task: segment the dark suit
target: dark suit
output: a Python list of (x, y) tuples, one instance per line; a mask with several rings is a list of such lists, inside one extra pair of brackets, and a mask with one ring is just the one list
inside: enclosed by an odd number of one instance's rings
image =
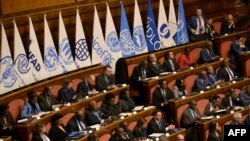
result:
[(148, 136), (147, 131), (147, 129), (140, 129), (136, 128), (133, 130), (133, 134), (135, 138), (146, 137)]
[(157, 76), (161, 73), (164, 72), (162, 67), (160, 63), (159, 62), (155, 62), (155, 63), (154, 65), (151, 61), (151, 63), (149, 63), (148, 68), (149, 66), (150, 76)]
[(121, 112), (131, 112), (134, 108), (136, 106), (132, 98), (128, 98), (130, 99), (120, 99), (119, 102), (119, 106), (121, 110)]
[(114, 80), (114, 76), (113, 75), (109, 76), (107, 76), (103, 73), (102, 73), (96, 77), (96, 86), (98, 91), (108, 90), (108, 86), (111, 86), (115, 84)]
[(49, 111), (53, 110), (52, 107), (52, 106), (56, 104), (60, 104), (60, 103), (53, 95), (49, 94), (47, 94), (43, 93), (39, 95), (38, 100), (39, 105), (42, 111)]
[(202, 90), (205, 90), (207, 86), (211, 86), (213, 84), (209, 81), (208, 77), (204, 79), (205, 78), (197, 77), (195, 80), (195, 85), (194, 83), (193, 91), (198, 92)]
[(100, 119), (96, 116), (98, 115), (95, 115), (94, 111), (90, 110), (87, 110), (87, 111), (85, 114), (86, 123), (87, 121), (88, 125), (101, 124), (101, 120), (104, 119), (108, 118), (108, 116), (107, 116), (100, 110), (98, 110), (96, 111), (100, 118)]
[[(169, 89), (166, 89), (162, 90), (161, 88), (157, 88), (154, 92), (153, 97), (153, 105), (157, 106), (158, 107), (162, 107), (162, 106), (161, 104), (170, 99), (174, 98), (173, 95)], [(165, 93), (162, 92), (164, 91)], [(163, 106), (165, 106), (164, 104)]]
[[(220, 79), (224, 80), (226, 82), (230, 81), (230, 76), (228, 75), (231, 75), (227, 72), (225, 67), (220, 67), (217, 73), (217, 78)], [(233, 79), (234, 79), (236, 75), (234, 71), (231, 69), (231, 72), (233, 73), (232, 76), (233, 74)]]
[(232, 125), (243, 125), (243, 124), (238, 122), (234, 120), (229, 124)]
[(240, 100), (241, 102), (244, 106), (248, 106), (250, 103), (250, 95), (248, 95), (245, 91), (241, 91), (239, 95)]
[(221, 29), (220, 33), (223, 35), (227, 33), (227, 34), (231, 33), (235, 31), (235, 27), (231, 26), (229, 29), (229, 24), (227, 20), (224, 20), (221, 25)]
[(59, 92), (58, 97), (60, 101), (65, 102), (69, 102), (73, 101), (73, 97), (75, 96), (75, 92), (74, 92), (73, 88), (70, 88), (70, 89), (66, 87), (64, 87), (60, 89)]
[(247, 51), (247, 49), (245, 48), (241, 48), (239, 44), (235, 41), (231, 44), (230, 53), (230, 55), (229, 53), (231, 63), (236, 64), (234, 65), (238, 65), (239, 57), (239, 55), (243, 52)]
[(213, 50), (210, 50), (206, 48), (203, 48), (201, 51), (200, 56), (202, 63), (208, 63), (212, 61), (213, 61), (213, 59), (215, 56), (215, 54)]
[[(197, 24), (198, 18), (197, 16), (192, 16), (191, 19), (191, 21), (188, 25), (188, 29), (191, 34), (191, 29), (192, 29), (196, 30), (198, 26)], [(201, 17), (204, 23), (204, 25), (201, 25), (201, 27), (204, 34), (205, 30), (206, 21), (203, 15), (201, 16), (203, 17)]]
[(187, 108), (183, 113), (181, 117), (181, 127), (187, 128), (186, 129), (187, 140), (194, 141), (199, 141), (199, 136), (198, 129), (196, 125), (196, 120), (197, 122), (200, 117), (199, 111), (197, 110), (194, 111), (196, 115), (194, 117), (193, 115), (190, 108)]
[(150, 120), (148, 124), (148, 133), (149, 135), (153, 133), (166, 133), (166, 129), (165, 128), (169, 125), (163, 118), (160, 122), (160, 125), (158, 124), (154, 118)]
[[(143, 78), (142, 71), (143, 73), (142, 68), (142, 67), (143, 66), (139, 65), (137, 66), (133, 69), (133, 71), (131, 77), (131, 79), (132, 83), (136, 85), (135, 88), (137, 85), (139, 77)], [(146, 75), (145, 73), (146, 77), (147, 78), (152, 77), (150, 75), (150, 71), (148, 67), (146, 68), (145, 69)]]
[[(56, 125), (52, 125), (52, 126), (49, 132), (49, 137), (51, 141), (65, 141), (66, 138), (68, 134), (66, 134), (68, 133), (63, 131)], [(64, 125), (62, 124), (61, 126), (63, 127), (66, 132), (66, 129)]]
[(78, 84), (76, 94), (77, 92), (77, 99), (80, 99), (85, 97), (89, 95), (89, 91), (92, 91), (94, 88), (88, 85), (87, 81), (83, 81)]
[(104, 115), (109, 117), (110, 116), (118, 116), (121, 112), (121, 111), (118, 105), (110, 105), (104, 102), (104, 104), (103, 102), (101, 106), (101, 110), (104, 114)]
[[(211, 102), (209, 102), (206, 106), (205, 108), (204, 115), (210, 116), (210, 115), (214, 114), (215, 111), (213, 110), (214, 108)], [(220, 107), (222, 106), (218, 106), (219, 109), (222, 109)], [(212, 109), (212, 110), (211, 111), (211, 109)]]
[[(83, 120), (79, 121), (76, 116), (73, 116), (68, 122), (66, 128), (68, 133), (70, 133), (74, 131), (77, 131), (86, 130), (88, 126), (87, 125), (85, 122), (85, 120)], [(83, 129), (81, 129), (78, 127), (81, 125), (78, 125), (79, 123), (80, 122), (83, 124), (81, 128)]]
[[(13, 118), (10, 112), (5, 113), (7, 114), (1, 113), (0, 120), (0, 137), (3, 136), (11, 136), (12, 140), (16, 140), (15, 139), (19, 140), (19, 135), (16, 130), (15, 125), (14, 119)], [(4, 129), (4, 127), (6, 127), (7, 125), (7, 128)]]
[(43, 140), (40, 135), (35, 134), (35, 136), (33, 133), (32, 141), (43, 141)]
[(173, 59), (172, 61), (173, 65), (173, 69), (172, 66), (171, 62), (170, 64), (170, 59), (168, 59), (163, 63), (163, 67), (166, 72), (171, 72), (175, 71), (179, 69), (176, 59)]
[(206, 141), (222, 141), (222, 136), (220, 135), (218, 136), (214, 133), (209, 133), (208, 140)]
[[(225, 108), (233, 106), (243, 106), (243, 103), (242, 105), (241, 101), (231, 97), (232, 96), (227, 95), (222, 99), (221, 106)], [(231, 103), (230, 101), (231, 99)]]

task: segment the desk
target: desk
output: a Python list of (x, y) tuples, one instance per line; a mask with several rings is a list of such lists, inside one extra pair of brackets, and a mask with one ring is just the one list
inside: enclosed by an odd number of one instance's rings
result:
[(53, 116), (53, 115), (57, 114), (61, 114), (64, 115), (71, 112), (75, 112), (76, 110), (87, 106), (89, 102), (89, 101), (94, 100), (98, 102), (99, 101), (103, 100), (106, 94), (111, 92), (112, 93), (116, 94), (114, 95), (119, 95), (119, 94), (122, 89), (126, 89), (130, 87), (128, 86), (124, 87), (122, 87), (118, 88), (108, 91), (105, 93), (101, 93), (89, 98), (90, 99), (84, 99), (75, 103), (73, 103), (69, 106), (68, 107), (64, 107), (57, 111), (53, 111), (49, 114), (45, 115), (46, 116), (41, 117), (41, 119), (33, 121), (27, 124), (17, 124), (17, 130), (20, 135), (22, 135), (21, 138), (22, 141), (28, 141), (30, 133), (32, 133), (32, 131), (35, 126), (38, 122), (44, 122), (45, 124), (49, 122)]
[[(239, 61), (241, 69), (241, 73), (243, 77), (244, 76), (250, 77), (248, 76), (246, 75), (250, 75), (250, 72), (247, 72), (247, 67), (246, 63), (248, 59), (249, 61), (250, 57), (250, 52), (245, 52), (247, 53), (243, 53), (239, 55)], [(248, 71), (250, 71), (249, 69)]]
[(2, 136), (4, 137), (0, 137), (0, 139), (2, 139), (4, 141), (12, 141), (11, 136)]
[[(216, 88), (208, 91), (206, 91), (202, 94), (198, 94), (186, 97), (185, 99), (182, 99), (174, 101), (170, 101), (168, 105), (170, 108), (168, 109), (171, 109), (171, 115), (173, 115), (176, 122), (179, 123), (178, 121), (177, 114), (177, 109), (183, 105), (187, 104), (190, 102), (188, 101), (194, 100), (196, 101), (202, 99), (209, 99), (212, 95), (221, 93), (225, 93), (229, 88), (241, 88), (250, 83), (250, 79), (248, 78), (244, 79), (246, 80), (239, 81), (236, 83), (231, 83), (227, 85), (221, 87), (217, 89)], [(177, 126), (179, 126), (178, 124)]]
[[(199, 121), (198, 124), (198, 128), (200, 132), (201, 141), (206, 141), (208, 136), (209, 126), (209, 124), (213, 121), (218, 122), (221, 127), (222, 127), (222, 131), (225, 131), (223, 130), (224, 128), (224, 124), (228, 121), (232, 120), (233, 118), (233, 114), (227, 114), (225, 115), (224, 115), (217, 119), (216, 118), (209, 120)], [(245, 109), (238, 111), (241, 112), (243, 116), (249, 113), (250, 109), (250, 107), (246, 107)]]

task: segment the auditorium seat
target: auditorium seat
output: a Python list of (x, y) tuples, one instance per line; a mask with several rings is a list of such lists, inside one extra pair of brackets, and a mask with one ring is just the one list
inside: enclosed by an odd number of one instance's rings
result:
[(116, 95), (114, 99), (114, 103), (117, 104), (118, 104), (119, 100), (119, 95)]
[(161, 65), (165, 62), (165, 57), (163, 56), (159, 58), (159, 61)]
[(173, 90), (173, 88), (175, 85), (176, 80), (173, 80), (168, 83), (168, 87), (172, 92)]
[(188, 104), (186, 104), (181, 106), (177, 109), (176, 114), (177, 112), (177, 126), (181, 127), (180, 126), (180, 122), (182, 114), (184, 111), (188, 106)]
[(81, 79), (73, 79), (72, 82), (72, 86), (75, 92), (77, 89), (78, 84), (83, 80)]
[(107, 141), (111, 138), (111, 134), (107, 133), (103, 135), (98, 139), (101, 141)]
[(246, 70), (245, 69), (246, 75), (246, 77), (250, 77), (250, 59), (248, 59), (245, 64), (245, 68)]
[(129, 123), (128, 127), (132, 132), (137, 124), (137, 121), (133, 121)]
[(46, 131), (47, 135), (48, 134), (50, 130), (52, 125), (51, 122), (49, 122), (45, 125)]
[(76, 114), (74, 113), (68, 113), (61, 118), (62, 120), (63, 125), (65, 125), (66, 126), (71, 117), (72, 117)]
[(225, 94), (217, 94), (217, 96), (219, 96), (222, 100), (225, 96)]
[(97, 102), (96, 100), (97, 104), (97, 107), (101, 107), (103, 101), (101, 100)]
[(202, 117), (203, 115), (204, 117), (204, 113), (206, 105), (210, 102), (209, 101), (208, 99), (201, 99), (197, 101), (197, 106), (199, 111)]
[(146, 115), (145, 119), (147, 122), (148, 124), (149, 122), (153, 117), (152, 115), (151, 115), (147, 116)]
[(14, 120), (15, 123), (19, 118), (20, 116), (20, 114), (24, 105), (24, 100), (22, 99), (14, 99), (16, 100), (12, 100), (12, 101), (8, 103), (9, 107), (9, 111), (11, 114)]
[(128, 67), (128, 78), (130, 78), (132, 74), (133, 70), (137, 65), (138, 67), (138, 64), (130, 64)]
[(221, 22), (214, 22), (213, 25), (215, 29), (216, 34), (217, 33), (220, 33), (221, 27)]
[(153, 104), (153, 96), (154, 92), (159, 86), (160, 85), (157, 85), (153, 86), (151, 89), (150, 87), (149, 100), (149, 104)]
[(188, 76), (184, 79), (186, 87), (187, 93), (189, 95), (193, 94), (192, 93), (192, 89), (194, 85), (195, 81), (195, 79), (199, 76), (197, 75), (190, 75)]
[(230, 48), (233, 41), (227, 41), (223, 42), (220, 46), (219, 51), (220, 49), (220, 56), (223, 58), (228, 58), (229, 56)]
[(229, 124), (233, 121), (231, 120), (227, 121), (224, 125), (231, 125)]
[(58, 98), (58, 94), (59, 90), (63, 87), (60, 85), (53, 85), (52, 88), (53, 90), (53, 94), (55, 98)]
[(177, 61), (178, 62), (180, 55), (184, 52), (180, 52), (176, 54), (175, 53), (175, 58)]
[(203, 48), (197, 48), (193, 49), (190, 53), (190, 57), (192, 61), (192, 63), (200, 63), (199, 58), (200, 60), (200, 53), (202, 49)]
[(235, 93), (238, 94), (242, 91), (239, 89), (235, 89)]

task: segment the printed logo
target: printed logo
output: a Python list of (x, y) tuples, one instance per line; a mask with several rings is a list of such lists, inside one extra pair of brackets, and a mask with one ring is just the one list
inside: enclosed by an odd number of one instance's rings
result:
[(146, 47), (146, 42), (144, 33), (143, 28), (142, 26), (138, 26), (136, 27), (135, 28), (133, 34), (133, 41), (135, 46), (135, 50), (138, 52), (142, 52)]
[(59, 59), (56, 53), (56, 51), (54, 47), (48, 47), (47, 49), (46, 47), (45, 54), (44, 62), (46, 69), (47, 67), (48, 71), (55, 71), (58, 65), (59, 61)]
[(3, 84), (3, 86), (6, 88), (10, 88), (16, 83), (17, 79), (17, 75), (13, 68), (14, 66), (12, 62), (12, 58), (10, 56), (6, 56), (4, 57), (0, 60), (1, 68), (2, 72), (3, 71), (2, 75), (0, 77), (0, 84), (4, 83)]
[(75, 54), (78, 60), (83, 61), (85, 61), (90, 56), (89, 53), (87, 45), (86, 39), (79, 39), (76, 44), (76, 50)]
[(29, 63), (27, 56), (24, 54), (19, 54), (16, 59), (15, 61), (15, 65), (16, 65), (18, 70), (21, 74), (25, 74), (30, 70)]
[(167, 24), (165, 23), (161, 25), (160, 28), (160, 33), (159, 33), (162, 38), (168, 39), (170, 36), (170, 30)]
[(70, 46), (67, 38), (64, 38), (60, 44), (60, 48), (59, 53), (64, 62), (64, 64), (69, 65), (71, 65), (73, 62), (74, 64), (72, 55), (71, 51), (71, 47)]
[(110, 33), (109, 34), (106, 41), (108, 46), (112, 52), (117, 52), (121, 51), (121, 49), (119, 41), (117, 35), (115, 31), (113, 31)]
[(122, 53), (124, 57), (128, 57), (134, 55), (135, 53), (135, 46), (131, 38), (131, 37), (130, 33), (128, 29), (125, 29), (121, 31), (120, 36), (120, 41), (122, 49)]

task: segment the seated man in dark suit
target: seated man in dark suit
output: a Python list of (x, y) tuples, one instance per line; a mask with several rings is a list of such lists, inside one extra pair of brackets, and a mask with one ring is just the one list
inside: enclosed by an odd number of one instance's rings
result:
[(242, 89), (239, 95), (240, 100), (244, 106), (246, 106), (250, 105), (250, 84), (249, 84), (244, 88)]
[(76, 111), (74, 116), (70, 118), (70, 119), (67, 124), (66, 128), (69, 134), (70, 133), (76, 131), (82, 131), (87, 130), (88, 126), (85, 121), (84, 113), (82, 109)]
[(249, 112), (245, 118), (244, 121), (244, 125), (250, 125), (250, 110)]
[(232, 14), (228, 14), (227, 19), (223, 21), (221, 25), (221, 29), (220, 34), (222, 35), (229, 34), (235, 31), (235, 26), (234, 19)]
[(71, 102), (75, 100), (76, 96), (74, 90), (72, 86), (72, 81), (68, 79), (67, 79), (65, 80), (64, 81), (62, 87), (59, 91), (58, 97), (61, 102)]
[(230, 63), (228, 58), (224, 58), (222, 62), (221, 61), (221, 65), (217, 73), (217, 78), (226, 81), (224, 82), (232, 81), (236, 78), (237, 78), (236, 74), (235, 73), (230, 67)]
[(164, 71), (169, 72), (177, 71), (179, 69), (178, 64), (174, 56), (174, 53), (171, 51), (170, 51), (166, 53), (165, 58), (165, 62), (163, 64)]
[(47, 84), (44, 88), (44, 90), (38, 97), (38, 102), (42, 111), (49, 111), (53, 110), (52, 106), (58, 104), (62, 103), (58, 101), (53, 95), (53, 90), (52, 86), (48, 85)]
[(220, 57), (216, 56), (213, 50), (213, 43), (211, 41), (207, 40), (205, 42), (205, 46), (201, 51), (200, 56), (202, 64), (203, 63), (208, 63), (213, 61), (214, 60), (219, 58)]
[(94, 100), (91, 100), (89, 103), (89, 105), (87, 110), (85, 114), (86, 118), (85, 117), (87, 124), (88, 122), (88, 125), (100, 124), (106, 121), (111, 121), (111, 117), (108, 116), (103, 113), (99, 108)]
[(200, 118), (201, 116), (197, 107), (196, 101), (191, 100), (189, 103), (189, 107), (187, 109), (186, 108), (182, 114), (180, 123), (182, 128), (186, 128), (186, 134), (187, 136), (186, 135), (187, 140), (194, 141), (200, 141), (199, 136), (197, 124), (197, 122)]
[(113, 93), (108, 93), (105, 97), (105, 98), (101, 106), (101, 111), (106, 115), (104, 116), (109, 116), (107, 117), (111, 116), (115, 118), (121, 113), (121, 111), (119, 107), (119, 106), (114, 103), (114, 97), (115, 97)]
[(232, 108), (236, 106), (243, 106), (243, 105), (240, 100), (238, 93), (237, 95), (235, 89), (231, 88), (229, 89), (228, 89), (227, 93), (223, 99), (222, 98), (221, 106), (225, 108), (229, 108), (227, 107), (231, 108), (232, 106)]
[(156, 55), (154, 54), (150, 54), (149, 57), (149, 65), (148, 65), (151, 77), (152, 76), (157, 76), (161, 73), (164, 72), (164, 71), (161, 64), (160, 63), (157, 59)]
[(77, 99), (79, 99), (83, 98), (87, 96), (90, 96), (94, 94), (98, 93), (98, 92), (95, 87), (96, 87), (95, 77), (94, 75), (90, 75), (86, 78), (87, 79), (83, 81), (78, 84), (76, 94), (77, 92)]
[(115, 88), (115, 80), (113, 75), (112, 74), (112, 70), (111, 66), (105, 66), (102, 73), (96, 77), (96, 86), (98, 91), (101, 91)]
[(168, 124), (164, 119), (162, 116), (162, 114), (160, 110), (155, 110), (153, 114), (153, 118), (149, 121), (148, 126), (148, 133), (149, 135), (153, 133), (166, 133), (166, 132), (175, 128), (175, 125), (173, 124)]
[(243, 125), (244, 123), (244, 122), (243, 118), (242, 113), (238, 112), (235, 112), (233, 116), (233, 121), (229, 124), (232, 125)]
[(209, 80), (212, 84), (217, 85), (221, 83), (223, 83), (223, 81), (218, 79), (214, 70), (212, 66), (207, 66), (206, 70), (207, 72), (208, 78)]
[(195, 83), (193, 87), (193, 91), (195, 92), (199, 92), (199, 91), (208, 89), (209, 88), (214, 86), (213, 83), (210, 82), (208, 78), (207, 73), (205, 70), (202, 70), (200, 73), (199, 78), (198, 76), (195, 80)]

